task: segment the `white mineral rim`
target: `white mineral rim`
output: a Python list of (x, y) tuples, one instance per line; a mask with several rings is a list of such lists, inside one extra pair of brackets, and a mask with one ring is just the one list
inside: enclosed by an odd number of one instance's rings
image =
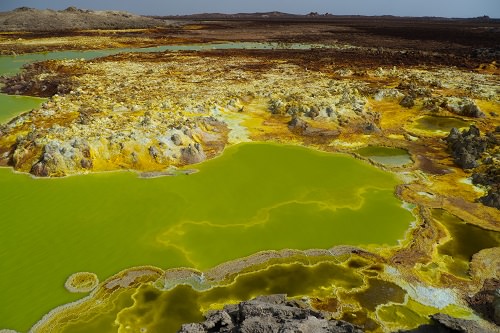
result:
[[(69, 276), (64, 285), (66, 289), (70, 292), (75, 293), (85, 293), (89, 292), (93, 290), (97, 287), (99, 283), (99, 279), (95, 273), (87, 272), (78, 272)], [(81, 286), (74, 282), (79, 280), (82, 276), (85, 276), (85, 281), (92, 282), (88, 285), (86, 284)]]

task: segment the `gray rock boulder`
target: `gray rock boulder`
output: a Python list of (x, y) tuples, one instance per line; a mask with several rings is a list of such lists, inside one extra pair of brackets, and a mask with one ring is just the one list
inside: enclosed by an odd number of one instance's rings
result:
[(431, 324), (425, 324), (418, 327), (414, 329), (408, 330), (400, 331), (397, 333), (493, 333), (499, 331), (493, 331), (489, 329), (481, 327), (476, 321), (456, 318), (450, 316), (445, 314), (438, 313), (430, 316), (432, 320)]
[(183, 163), (188, 164), (193, 164), (201, 162), (205, 160), (206, 156), (203, 150), (203, 147), (198, 143), (193, 144), (190, 144), (186, 147), (181, 149), (181, 159)]
[(301, 131), (306, 130), (309, 126), (309, 124), (303, 120), (298, 116), (295, 113), (292, 117), (292, 118), (288, 123), (288, 128), (291, 130), (296, 130)]
[(183, 145), (182, 144), (182, 139), (180, 135), (176, 133), (171, 136), (171, 141), (177, 146)]
[(408, 95), (406, 95), (400, 102), (399, 104), (404, 107), (407, 108), (411, 108), (415, 105), (414, 98), (412, 96)]
[(376, 133), (380, 133), (381, 131), (376, 124), (372, 123), (373, 122), (369, 122), (364, 124), (363, 123), (362, 129), (364, 133), (369, 134)]
[[(493, 186), (488, 192), (488, 194), (480, 198), (479, 201), (485, 205), (488, 206), (496, 208), (500, 210), (500, 187), (498, 184), (497, 186)], [(500, 301), (499, 304), (499, 309), (498, 320), (500, 323)]]
[(485, 115), (474, 102), (474, 101), (468, 98), (463, 98), (449, 97), (446, 102), (446, 108), (451, 112), (459, 115), (476, 118), (484, 118)]
[(451, 330), (451, 332), (476, 333), (488, 333), (489, 331), (483, 328), (476, 322), (472, 320), (461, 319), (455, 318), (445, 314), (437, 314), (430, 316), (434, 321), (447, 328)]

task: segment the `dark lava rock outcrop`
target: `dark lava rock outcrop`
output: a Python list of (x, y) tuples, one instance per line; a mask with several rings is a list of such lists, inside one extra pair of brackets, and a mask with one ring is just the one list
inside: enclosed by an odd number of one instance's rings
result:
[(432, 322), (429, 324), (422, 325), (417, 328), (411, 330), (405, 331), (399, 331), (399, 333), (492, 333), (491, 331), (483, 328), (477, 323), (475, 321), (463, 319), (455, 318), (445, 314), (439, 313), (431, 316)]
[(407, 108), (411, 108), (415, 105), (414, 98), (412, 96), (408, 95), (407, 95), (400, 101), (400, 105)]
[(285, 332), (344, 333), (362, 333), (363, 331), (357, 327), (344, 321), (329, 320), (320, 312), (312, 309), (303, 302), (292, 300), (287, 300), (285, 295), (272, 295), (270, 296), (261, 296), (249, 301), (242, 302), (238, 304), (225, 306), (223, 310), (210, 312), (203, 323), (193, 323), (183, 325), (179, 333), (227, 332), (258, 333)]
[(500, 209), (500, 188), (497, 184), (492, 190), (488, 191), (488, 194), (482, 197), (481, 197), (479, 201), (483, 203), (484, 205), (497, 208), (498, 209)]
[(469, 129), (461, 132), (454, 127), (446, 139), (449, 148), (456, 164), (463, 169), (473, 169), (472, 182), (476, 185), (481, 185), (488, 188), (488, 193), (478, 200), (485, 205), (500, 209), (500, 163), (498, 156), (500, 149), (500, 131), (496, 131), (482, 136), (477, 126), (471, 125)]
[(461, 132), (455, 128), (452, 129), (446, 139), (449, 148), (456, 164), (464, 169), (471, 169), (476, 167), (479, 165), (478, 161), (488, 146), (488, 142), (483, 138), (481, 138), (479, 129), (472, 124), (469, 129)]
[(500, 280), (494, 279), (487, 279), (482, 288), (479, 292), (472, 296), (467, 299), (470, 306), (476, 311), (481, 314), (483, 318), (500, 326)]
[(47, 61), (28, 64), (23, 67), (24, 71), (23, 72), (11, 77), (0, 77), (0, 83), (3, 83), (2, 92), (14, 95), (24, 95), (45, 97), (49, 97), (55, 94), (65, 94), (70, 92), (73, 87), (74, 82), (63, 72), (57, 72), (60, 70), (65, 71), (61, 66), (55, 65), (55, 61)]
[(291, 120), (288, 123), (288, 128), (293, 131), (293, 130), (298, 131), (306, 131), (309, 126), (309, 124), (296, 115), (293, 115)]
[(463, 99), (455, 98), (448, 98), (445, 104), (447, 110), (451, 112), (460, 115), (468, 117), (479, 118), (484, 118), (485, 115), (479, 108), (471, 99), (467, 98), (461, 98)]
[(478, 323), (472, 320), (461, 319), (455, 318), (445, 314), (439, 313), (431, 316), (432, 320), (436, 323), (437, 327), (443, 328), (447, 328), (449, 332), (477, 333), (488, 333), (488, 331), (480, 326)]

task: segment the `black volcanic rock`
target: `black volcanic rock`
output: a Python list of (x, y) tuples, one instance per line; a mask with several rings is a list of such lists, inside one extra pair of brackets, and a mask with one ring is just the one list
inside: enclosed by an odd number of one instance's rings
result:
[(455, 318), (445, 314), (439, 314), (432, 315), (431, 318), (442, 326), (448, 328), (450, 332), (476, 333), (488, 333), (488, 331), (478, 325), (475, 321), (471, 320), (461, 319)]
[(438, 313), (431, 316), (432, 321), (431, 324), (425, 324), (418, 327), (414, 329), (408, 330), (400, 331), (397, 333), (488, 333), (492, 332), (480, 326), (476, 321), (470, 320), (455, 318), (445, 314)]
[(488, 194), (480, 198), (479, 201), (485, 205), (488, 206), (496, 208), (500, 210), (500, 186), (496, 186), (488, 191)]
[(411, 108), (415, 105), (413, 96), (407, 95), (400, 101), (400, 105), (406, 108)]
[(471, 169), (476, 167), (480, 164), (478, 162), (483, 152), (488, 148), (488, 141), (480, 136), (480, 130), (472, 124), (469, 129), (460, 132), (455, 128), (452, 129), (446, 139), (449, 148), (456, 164), (464, 169)]
[(468, 304), (478, 313), (485, 319), (500, 326), (500, 280), (496, 279), (486, 279), (480, 291), (474, 295), (470, 296), (467, 300)]
[(453, 157), (455, 164), (464, 169), (474, 169), (472, 176), (472, 182), (476, 185), (480, 185), (488, 187), (488, 193), (479, 199), (480, 202), (488, 206), (500, 209), (500, 169), (498, 159), (491, 157), (498, 153), (498, 149), (500, 142), (499, 136), (497, 131), (488, 133), (482, 138), (479, 129), (472, 124), (469, 129), (461, 132), (454, 127), (450, 132), (446, 139), (449, 149)]
[(361, 329), (347, 322), (327, 319), (321, 312), (314, 310), (301, 301), (287, 300), (285, 295), (272, 295), (270, 296), (261, 296), (249, 301), (242, 302), (236, 305), (231, 305), (225, 306), (223, 310), (210, 312), (206, 317), (205, 321), (201, 323), (193, 323), (183, 325), (179, 333), (227, 333), (233, 332), (252, 333), (291, 332), (338, 333), (363, 333)]

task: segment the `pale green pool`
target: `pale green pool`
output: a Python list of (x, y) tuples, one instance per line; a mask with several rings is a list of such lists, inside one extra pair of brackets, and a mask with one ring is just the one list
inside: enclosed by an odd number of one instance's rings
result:
[(446, 265), (450, 272), (459, 277), (468, 278), (469, 263), (473, 255), (484, 249), (500, 246), (500, 233), (494, 231), (486, 230), (474, 225), (466, 223), (455, 216), (443, 210), (433, 208), (432, 213), (433, 218), (444, 226), (450, 234), (450, 239), (437, 247), (438, 253), (446, 257)]
[(41, 103), (45, 101), (45, 99), (36, 97), (18, 96), (0, 94), (0, 103), (1, 107), (0, 112), (0, 123), (5, 122), (23, 112), (28, 111), (40, 107)]
[(401, 166), (409, 164), (413, 161), (410, 156), (406, 150), (400, 148), (377, 146), (367, 146), (354, 151), (362, 156), (366, 157), (376, 162), (389, 166)]
[(417, 119), (413, 127), (419, 130), (434, 131), (445, 132), (449, 132), (453, 127), (458, 128), (463, 128), (468, 127), (471, 123), (455, 117), (435, 116), (426, 115)]

